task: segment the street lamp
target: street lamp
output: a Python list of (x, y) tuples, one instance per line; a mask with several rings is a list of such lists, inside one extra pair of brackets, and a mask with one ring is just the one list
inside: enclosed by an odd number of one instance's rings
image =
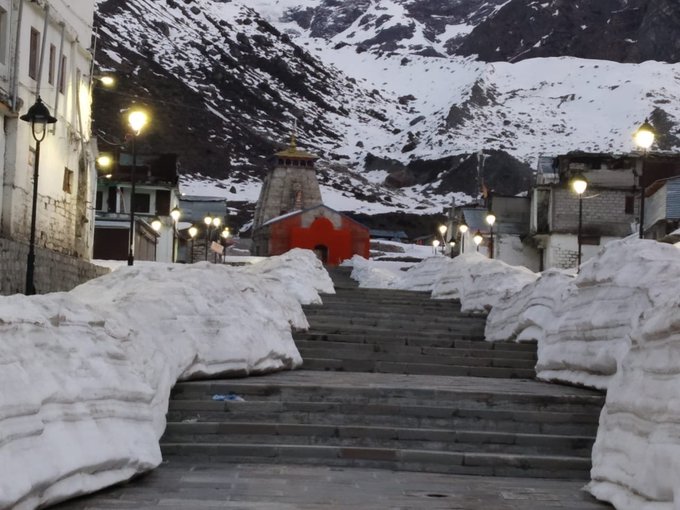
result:
[(440, 244), (440, 241), (436, 239), (432, 241), (433, 250), (435, 254), (437, 254), (438, 248)]
[(483, 237), (480, 231), (478, 230), (473, 237), (473, 242), (474, 242), (476, 246), (476, 250), (478, 253), (479, 246), (482, 242), (483, 241)]
[(442, 245), (442, 254), (445, 254), (445, 250), (446, 244), (445, 235), (448, 229), (447, 226), (442, 224), (438, 227), (442, 240), (441, 239)]
[(463, 219), (461, 224), (457, 227), (461, 235), (461, 248), (460, 253), (463, 254), (464, 252), (464, 237), (467, 232), (469, 229), (468, 225), (466, 224), (464, 219)]
[(27, 262), (25, 295), (34, 295), (36, 291), (34, 283), (35, 249), (35, 239), (37, 208), (37, 204), (39, 169), (40, 145), (45, 137), (47, 124), (53, 124), (57, 122), (56, 118), (50, 115), (49, 111), (38, 95), (35, 103), (29, 108), (28, 112), (19, 118), (31, 124), (32, 135), (36, 143), (33, 179), (33, 189), (30, 230), (29, 247)]
[(644, 238), (644, 221), (645, 189), (644, 174), (648, 152), (655, 140), (656, 134), (653, 126), (649, 122), (647, 118), (645, 121), (637, 130), (634, 134), (634, 141), (637, 147), (642, 150), (643, 154), (641, 174), (639, 178), (639, 182), (641, 191), (640, 200), (640, 213), (639, 238)]
[(582, 258), (582, 197), (587, 188), (587, 180), (581, 175), (577, 175), (572, 180), (570, 185), (579, 198), (579, 211), (578, 226), (577, 237), (578, 247), (577, 270), (579, 272)]
[[(151, 226), (153, 230), (157, 233), (159, 233), (161, 228), (162, 224), (159, 218), (155, 217), (151, 222)], [(157, 261), (157, 235), (155, 235), (154, 238), (154, 261)]]
[(454, 248), (456, 244), (455, 241), (451, 240), (449, 244), (450, 250), (450, 257), (453, 258), (454, 256)]
[(193, 263), (194, 245), (194, 239), (197, 234), (198, 230), (195, 226), (191, 226), (188, 230), (191, 240), (191, 248), (190, 259), (190, 263)]
[(213, 223), (213, 219), (214, 218), (209, 215), (205, 217), (204, 218), (204, 222), (206, 226), (205, 239), (205, 261), (209, 260), (208, 259), (208, 240), (212, 223)]
[(131, 266), (134, 264), (134, 246), (135, 234), (134, 230), (135, 224), (135, 187), (136, 155), (136, 140), (141, 131), (146, 125), (148, 121), (148, 116), (143, 110), (132, 110), (128, 115), (128, 123), (132, 131), (132, 143), (133, 161), (131, 175), (130, 217), (129, 247), (128, 260), (128, 265)]
[(181, 211), (177, 206), (171, 210), (170, 215), (173, 221), (173, 231), (172, 252), (171, 261), (174, 263), (176, 260), (176, 251), (177, 229), (177, 225), (178, 221), (181, 216)]
[(486, 217), (486, 221), (490, 228), (490, 235), (489, 250), (490, 258), (493, 259), (494, 257), (494, 238), (493, 227), (497, 218), (493, 212), (489, 210)]

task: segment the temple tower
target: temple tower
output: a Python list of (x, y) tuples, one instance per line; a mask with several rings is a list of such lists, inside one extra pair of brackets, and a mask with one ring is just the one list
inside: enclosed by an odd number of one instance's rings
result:
[(318, 157), (297, 148), (295, 135), (293, 135), (289, 147), (285, 150), (276, 153), (272, 159), (272, 168), (265, 177), (256, 207), (254, 218), (253, 230), (257, 230), (260, 226), (274, 218), (296, 211), (306, 209), (322, 204), (321, 195), (314, 164)]

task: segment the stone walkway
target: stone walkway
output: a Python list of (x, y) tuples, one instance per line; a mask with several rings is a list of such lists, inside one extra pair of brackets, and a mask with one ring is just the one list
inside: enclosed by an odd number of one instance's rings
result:
[(582, 489), (584, 482), (556, 480), (445, 475), (357, 468), (332, 468), (319, 466), (236, 464), (194, 464), (179, 460), (165, 463), (155, 471), (128, 484), (100, 492), (96, 495), (64, 503), (53, 508), (57, 510), (153, 509), (176, 510), (224, 509), (273, 510), (367, 509), (374, 510), (533, 510), (567, 509), (574, 510), (603, 510), (611, 507), (598, 502)]

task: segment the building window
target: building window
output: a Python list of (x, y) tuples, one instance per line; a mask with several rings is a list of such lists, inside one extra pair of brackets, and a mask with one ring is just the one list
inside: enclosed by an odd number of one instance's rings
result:
[(72, 193), (73, 180), (74, 172), (72, 171), (67, 168), (64, 169), (63, 184), (63, 191), (67, 193)]
[(37, 79), (39, 62), (40, 32), (32, 27), (30, 33), (29, 65), (28, 73), (29, 77), (33, 79)]
[(626, 196), (625, 199), (624, 213), (627, 214), (634, 214), (634, 210), (635, 198), (634, 196)]
[(49, 59), (48, 78), (48, 82), (50, 85), (54, 85), (55, 72), (56, 64), (56, 48), (54, 44), (50, 44), (49, 53)]
[(142, 193), (144, 194), (135, 193), (134, 197), (135, 205), (134, 203), (136, 213), (150, 213), (150, 194)]
[(67, 56), (62, 55), (60, 64), (59, 79), (59, 92), (63, 94), (65, 92), (67, 77), (66, 78), (67, 70)]
[(103, 191), (97, 191), (96, 194), (95, 210), (100, 211), (102, 210), (103, 206)]

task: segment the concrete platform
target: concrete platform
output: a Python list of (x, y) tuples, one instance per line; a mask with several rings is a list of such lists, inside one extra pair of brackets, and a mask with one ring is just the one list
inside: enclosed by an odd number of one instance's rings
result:
[(165, 463), (155, 471), (130, 483), (103, 491), (93, 496), (67, 502), (51, 508), (55, 510), (156, 509), (177, 510), (226, 509), (281, 510), (303, 509), (308, 510), (328, 509), (415, 510), (548, 510), (560, 509), (581, 510), (603, 510), (613, 508), (597, 501), (582, 489), (584, 483), (571, 481), (446, 475), (357, 468), (338, 468), (298, 465), (218, 464), (195, 464), (179, 460)]

